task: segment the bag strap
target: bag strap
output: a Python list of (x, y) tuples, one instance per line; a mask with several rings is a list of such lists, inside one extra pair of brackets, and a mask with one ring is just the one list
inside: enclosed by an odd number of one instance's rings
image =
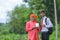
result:
[(47, 18), (45, 18), (45, 22), (47, 26), (48, 25), (47, 22)]

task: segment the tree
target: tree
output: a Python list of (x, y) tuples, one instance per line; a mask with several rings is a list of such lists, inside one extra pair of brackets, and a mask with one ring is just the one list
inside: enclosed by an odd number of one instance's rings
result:
[[(29, 3), (29, 6), (31, 9), (32, 10), (37, 14), (39, 15), (39, 10), (41, 9), (45, 9), (47, 16), (51, 18), (52, 22), (55, 24), (54, 18), (55, 20), (54, 11), (54, 1), (52, 0), (24, 0), (24, 1)], [(59, 6), (60, 2), (59, 0), (57, 0), (57, 5), (58, 17), (58, 23), (60, 23), (59, 19), (60, 21), (60, 15), (59, 17), (60, 11), (59, 13), (60, 9), (60, 4)]]
[(26, 5), (22, 5), (20, 6), (16, 6), (14, 9), (14, 11), (13, 9), (10, 15), (11, 21), (10, 19), (10, 24), (12, 28), (11, 28), (10, 32), (19, 33), (23, 34), (24, 32), (25, 34), (25, 26), (26, 22), (30, 19), (29, 18), (30, 9), (25, 6)]
[(39, 14), (39, 10), (42, 9), (46, 9), (46, 7), (43, 2), (43, 0), (24, 0), (24, 1), (29, 3), (29, 6), (31, 9), (32, 10), (37, 14)]
[(60, 25), (60, 0), (55, 1), (57, 2), (57, 10), (58, 22)]
[(52, 0), (45, 0), (44, 3), (46, 6), (47, 11), (45, 12), (47, 12), (47, 16), (51, 18), (49, 19), (51, 19), (53, 23), (55, 23), (54, 18), (55, 20), (54, 9), (54, 1)]

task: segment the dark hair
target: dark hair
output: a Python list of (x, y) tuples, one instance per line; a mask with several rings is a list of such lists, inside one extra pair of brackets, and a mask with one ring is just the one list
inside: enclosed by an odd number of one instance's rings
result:
[(42, 12), (46, 13), (44, 9), (41, 9), (40, 12), (41, 14)]

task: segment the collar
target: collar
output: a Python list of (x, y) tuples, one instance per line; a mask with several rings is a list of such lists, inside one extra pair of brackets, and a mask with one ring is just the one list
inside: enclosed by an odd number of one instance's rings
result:
[(42, 17), (45, 18), (46, 18), (46, 16)]

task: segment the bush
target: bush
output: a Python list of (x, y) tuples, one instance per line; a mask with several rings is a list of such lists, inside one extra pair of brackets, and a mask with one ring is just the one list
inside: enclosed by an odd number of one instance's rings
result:
[(4, 24), (0, 26), (0, 35), (3, 34), (8, 34), (10, 29), (11, 28), (7, 25), (9, 24)]
[(22, 37), (18, 34), (8, 34), (6, 35), (0, 35), (0, 40), (20, 40), (20, 37)]

